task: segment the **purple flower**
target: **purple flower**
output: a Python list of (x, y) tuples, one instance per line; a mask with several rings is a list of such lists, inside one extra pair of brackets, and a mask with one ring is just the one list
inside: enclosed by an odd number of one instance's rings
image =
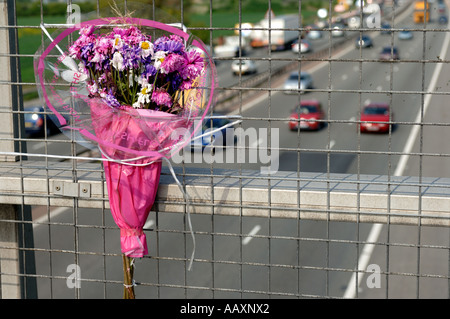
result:
[(95, 28), (92, 26), (81, 28), (79, 32), (80, 36), (69, 49), (69, 53), (71, 57), (74, 57), (80, 60), (82, 59), (81, 56), (83, 50), (86, 46), (93, 45), (96, 41), (96, 37), (93, 33), (94, 29)]
[[(136, 94), (139, 100), (132, 106), (174, 112), (178, 112), (180, 108), (179, 101), (173, 99), (180, 96), (178, 92), (191, 89), (197, 78), (202, 75), (205, 65), (203, 57), (199, 52), (193, 51), (187, 52), (183, 38), (177, 35), (163, 36), (151, 43), (151, 37), (144, 34), (135, 26), (119, 27), (108, 33), (99, 32), (95, 33), (95, 27), (89, 26), (80, 30), (80, 36), (69, 49), (70, 56), (78, 60), (80, 68), (89, 78), (87, 87), (91, 97), (100, 97), (108, 105), (115, 108), (120, 108), (124, 105), (128, 105), (132, 101), (136, 101)], [(137, 88), (141, 88), (137, 94)]]
[(170, 86), (171, 92), (174, 92), (180, 89), (180, 85), (182, 82), (182, 78), (178, 72), (174, 73), (172, 73), (168, 78), (169, 83), (170, 81)]
[(123, 59), (123, 64), (125, 68), (131, 68), (135, 69), (139, 68), (140, 63), (141, 59), (140, 58), (141, 48), (138, 46), (134, 46), (124, 45), (121, 49), (120, 51), (122, 55)]
[(110, 90), (103, 99), (106, 103), (108, 105), (112, 107), (113, 107), (117, 108), (121, 106), (121, 105), (114, 95), (112, 91)]
[(84, 62), (85, 65), (89, 68), (95, 68), (95, 60), (93, 63), (92, 60), (95, 55), (94, 47), (94, 43), (89, 43), (81, 48), (81, 52), (79, 56), (79, 59)]
[(155, 51), (165, 51), (169, 53), (173, 53), (180, 54), (184, 52), (184, 45), (180, 38), (172, 36), (173, 37), (169, 38), (165, 36), (162, 37), (155, 41), (154, 45), (155, 47)]
[(154, 65), (150, 63), (146, 63), (145, 65), (144, 63), (144, 69), (142, 73), (142, 78), (147, 79), (156, 75), (157, 71), (157, 70)]

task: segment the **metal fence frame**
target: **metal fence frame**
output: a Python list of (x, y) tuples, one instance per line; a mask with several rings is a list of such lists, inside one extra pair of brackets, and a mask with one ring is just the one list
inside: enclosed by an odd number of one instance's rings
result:
[[(376, 273), (384, 278), (380, 298), (387, 298), (396, 278), (413, 278), (416, 287), (415, 298), (421, 298), (420, 282), (424, 279), (436, 280), (448, 290), (438, 298), (449, 298), (450, 266), (450, 237), (445, 244), (421, 242), (423, 228), (434, 228), (448, 231), (450, 226), (449, 195), (450, 179), (391, 175), (385, 176), (354, 174), (337, 174), (329, 172), (329, 155), (342, 153), (371, 154), (363, 151), (344, 151), (325, 149), (312, 151), (326, 153), (328, 160), (327, 173), (281, 172), (265, 175), (257, 171), (241, 169), (218, 169), (211, 164), (199, 169), (189, 168), (181, 165), (174, 170), (189, 195), (194, 217), (210, 216), (210, 229), (193, 229), (198, 241), (205, 237), (211, 241), (210, 254), (197, 251), (194, 266), (209, 270), (205, 285), (193, 281), (186, 269), (192, 246), (186, 219), (187, 203), (168, 169), (164, 168), (155, 206), (152, 212), (157, 224), (146, 229), (156, 240), (155, 252), (143, 260), (156, 268), (156, 277), (141, 280), (140, 285), (151, 290), (149, 298), (165, 298), (163, 291), (174, 289), (182, 292), (176, 297), (190, 298), (192, 291), (211, 298), (233, 297), (282, 298), (322, 298), (359, 297), (358, 289), (363, 279), (374, 274), (368, 267), (370, 253), (376, 246), (386, 250), (386, 268)], [(42, 280), (64, 283), (68, 277), (66, 272), (53, 268), (52, 256), (69, 255), (77, 265), (84, 258), (94, 258), (104, 273), (97, 278), (82, 278), (82, 284), (103, 284), (104, 297), (109, 297), (106, 287), (123, 285), (120, 279), (110, 279), (106, 273), (106, 259), (120, 257), (119, 253), (105, 249), (108, 233), (117, 231), (116, 227), (104, 222), (109, 206), (105, 183), (100, 163), (89, 161), (98, 154), (78, 154), (75, 142), (68, 140), (51, 140), (69, 147), (70, 155), (51, 154), (47, 150), (50, 140), (46, 134), (42, 140), (45, 151), (44, 155), (35, 154), (26, 147), (36, 140), (25, 137), (23, 122), (23, 87), (34, 84), (21, 82), (19, 59), (28, 55), (20, 54), (17, 32), (22, 28), (39, 28), (35, 26), (18, 26), (15, 15), (15, 0), (1, 1), (3, 15), (0, 19), (0, 40), (9, 44), (0, 53), (0, 58), (9, 61), (0, 65), (0, 82), (0, 91), (4, 97), (0, 105), (0, 225), (0, 298), (37, 298), (39, 284)], [(235, 86), (219, 88), (217, 110), (242, 115), (242, 107), (247, 101), (258, 99), (264, 93), (270, 95), (280, 89), (270, 86), (289, 71), (303, 68), (309, 64), (325, 62), (329, 67), (342, 59), (332, 57), (332, 51), (349, 45), (353, 38), (305, 57), (292, 58), (289, 65), (273, 69), (246, 80), (240, 76)], [(227, 259), (214, 250), (223, 237), (242, 242), (245, 238), (267, 241), (270, 255), (276, 254), (269, 249), (279, 241), (295, 243), (298, 256), (303, 242), (324, 244), (325, 263), (318, 266), (272, 262), (253, 261), (243, 258), (243, 244), (238, 245), (240, 259)], [(49, 234), (59, 228), (69, 227), (73, 235), (73, 249), (52, 247), (48, 248), (36, 247), (32, 229), (39, 225), (47, 227)], [(327, 228), (324, 238), (309, 237), (298, 231), (296, 235), (270, 233), (277, 220), (287, 220), (298, 226), (306, 221), (323, 221)], [(326, 275), (324, 293), (304, 293), (300, 291), (300, 271), (320, 271)], [(417, 255), (415, 270), (400, 270), (390, 264), (393, 247), (413, 249)], [(447, 264), (447, 273), (421, 273), (421, 267), (426, 250), (439, 250)], [(335, 267), (330, 261), (334, 247), (342, 244), (355, 246), (354, 267)], [(159, 242), (163, 235), (182, 235), (184, 242), (182, 255), (159, 255)], [(102, 231), (103, 251), (90, 251), (80, 247), (80, 232), (91, 229)], [(271, 289), (277, 284), (272, 280), (279, 269), (296, 271), (297, 291)], [(264, 269), (266, 285), (263, 289), (247, 288), (244, 283), (248, 268)], [(338, 296), (331, 292), (330, 275), (336, 272), (353, 275), (345, 292)], [(329, 225), (335, 222), (355, 225), (357, 236), (351, 239), (333, 238)], [(78, 221), (78, 210), (83, 208), (98, 209), (103, 217), (103, 225), (89, 225)], [(226, 266), (237, 267), (238, 285), (230, 287), (219, 285), (218, 273)], [(410, 225), (418, 237), (417, 242), (403, 242), (394, 240), (396, 225)], [(165, 281), (160, 272), (170, 261), (181, 265), (180, 283)], [(222, 231), (214, 222), (222, 216), (233, 216), (241, 221), (237, 232)], [(243, 225), (248, 218), (267, 221), (269, 234), (264, 234), (245, 230)], [(375, 231), (381, 232), (379, 225), (386, 225), (389, 233), (382, 240), (372, 233), (365, 239), (358, 237), (362, 225), (374, 225)], [(69, 208), (73, 216), (72, 222), (52, 221), (51, 214), (58, 208)], [(427, 92), (422, 78), (422, 91), (400, 92), (390, 89), (387, 94), (417, 94), (423, 100), (432, 94), (448, 95), (448, 91), (436, 93)], [(404, 155), (448, 157), (448, 154), (425, 153), (421, 144), (420, 151), (407, 153), (388, 151), (389, 155), (400, 157)], [(181, 217), (181, 228), (162, 227), (167, 214)], [(49, 274), (39, 273), (36, 264), (43, 253), (48, 255)], [(422, 65), (436, 63), (447, 67), (448, 61), (443, 56), (434, 60), (424, 59), (407, 61)], [(32, 207), (40, 206), (45, 212), (46, 219), (38, 220), (32, 216)], [(396, 123), (421, 127), (428, 125), (447, 126), (447, 123), (420, 123)], [(270, 128), (271, 118), (244, 118), (243, 121), (251, 120), (264, 121)], [(84, 294), (81, 288), (74, 288), (73, 298), (82, 298)], [(281, 59), (272, 56), (270, 51), (266, 61), (271, 65)], [(356, 89), (345, 93), (359, 94), (372, 91)], [(341, 92), (329, 86), (323, 93)], [(407, 2), (394, 13), (399, 15), (407, 6)], [(223, 29), (212, 27), (202, 28), (212, 32)], [(328, 123), (342, 123), (343, 121), (328, 119)], [(348, 120), (348, 124), (359, 124), (359, 120)], [(231, 59), (253, 59), (243, 56)], [(435, 32), (449, 32), (438, 28)], [(59, 298), (51, 292), (50, 298)], [(214, 4), (211, 0), (209, 15)], [(240, 22), (242, 12), (239, 5)]]

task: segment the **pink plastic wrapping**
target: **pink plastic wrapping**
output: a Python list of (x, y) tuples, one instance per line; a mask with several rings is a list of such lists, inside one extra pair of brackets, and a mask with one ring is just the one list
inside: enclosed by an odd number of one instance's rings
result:
[[(148, 254), (146, 238), (143, 228), (155, 199), (158, 187), (161, 168), (161, 162), (156, 162), (146, 166), (133, 166), (112, 162), (105, 161), (104, 164), (104, 170), (110, 202), (110, 208), (114, 219), (117, 225), (120, 228), (121, 252), (130, 257), (142, 257)], [(141, 159), (137, 164), (143, 163)]]
[[(200, 129), (201, 121), (214, 102), (214, 91), (217, 86), (217, 77), (214, 64), (204, 44), (198, 39), (175, 27), (149, 20), (134, 18), (123, 18), (124, 22), (134, 26), (145, 27), (148, 33), (157, 32), (160, 37), (176, 35), (184, 41), (186, 51), (200, 53), (204, 61), (204, 71), (196, 79), (192, 89), (183, 91), (181, 102), (183, 106), (182, 111), (174, 116), (168, 113), (164, 115), (150, 116), (144, 113), (133, 112), (133, 116), (139, 118), (141, 122), (158, 122), (157, 126), (147, 125), (142, 127), (143, 133), (150, 141), (155, 136), (162, 134), (169, 140), (158, 139), (159, 145), (152, 145), (152, 147), (124, 148), (123, 145), (111, 144), (95, 134), (95, 130), (99, 123), (92, 120), (91, 113), (91, 105), (93, 100), (109, 105), (105, 102), (106, 98), (91, 95), (92, 87), (88, 81), (89, 73), (81, 67), (79, 62), (70, 56), (70, 48), (73, 43), (69, 41), (70, 37), (76, 37), (81, 30), (91, 27), (97, 27), (117, 22), (117, 18), (106, 18), (87, 21), (53, 35), (53, 41), (47, 41), (44, 46), (39, 49), (35, 56), (35, 69), (37, 86), (41, 99), (45, 105), (53, 114), (52, 118), (57, 126), (68, 136), (86, 146), (92, 148), (100, 146), (111, 150), (115, 148), (120, 156), (116, 159), (134, 158), (138, 156), (155, 157), (164, 156), (168, 158), (186, 144), (193, 135), (195, 130)], [(168, 134), (172, 126), (181, 127), (181, 124), (167, 124), (175, 121), (181, 121), (186, 129), (175, 132), (183, 135), (183, 143), (174, 143), (174, 140), (180, 142), (180, 138)], [(119, 118), (122, 113), (131, 113), (128, 109), (110, 107), (110, 113)], [(152, 36), (152, 41), (159, 38)], [(196, 126), (192, 127), (196, 119)]]

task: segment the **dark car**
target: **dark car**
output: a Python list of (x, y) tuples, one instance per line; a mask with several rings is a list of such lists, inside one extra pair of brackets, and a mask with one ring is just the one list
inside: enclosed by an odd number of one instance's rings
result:
[(383, 47), (378, 58), (383, 61), (395, 60), (399, 60), (399, 52), (397, 48), (398, 47), (394, 47), (386, 46), (387, 47)]
[(355, 44), (356, 48), (369, 48), (373, 47), (373, 42), (371, 37), (366, 35), (362, 35), (362, 36), (357, 38)]
[(361, 119), (360, 128), (360, 132), (389, 132), (390, 123), (393, 118), (393, 114), (391, 114), (389, 104), (385, 103), (372, 103), (365, 106), (361, 114), (360, 121)]
[(381, 26), (381, 32), (379, 33), (384, 34), (386, 35), (391, 34), (391, 28), (390, 24), (386, 23), (382, 23)]
[(27, 136), (44, 136), (45, 134), (49, 135), (58, 131), (57, 127), (51, 119), (50, 115), (45, 112), (43, 106), (33, 106), (24, 108), (24, 112), (25, 132)]
[(448, 23), (448, 19), (446, 15), (441, 15), (438, 19), (439, 24), (446, 24)]
[[(206, 147), (211, 148), (215, 151), (217, 145), (220, 148), (225, 147), (224, 146), (236, 143), (237, 137), (233, 134), (229, 136), (227, 134), (227, 128), (232, 128), (232, 125), (230, 125), (232, 121), (220, 114), (214, 114), (213, 116), (204, 118), (202, 126), (201, 131), (194, 136), (190, 144), (191, 151), (197, 151), (204, 150)], [(212, 134), (206, 134), (210, 132)]]
[(302, 100), (299, 105), (293, 110), (290, 115), (289, 128), (292, 130), (299, 130), (297, 129), (306, 130), (317, 130), (321, 128), (324, 124), (323, 119), (325, 118), (325, 114), (323, 110), (320, 102), (316, 100)]

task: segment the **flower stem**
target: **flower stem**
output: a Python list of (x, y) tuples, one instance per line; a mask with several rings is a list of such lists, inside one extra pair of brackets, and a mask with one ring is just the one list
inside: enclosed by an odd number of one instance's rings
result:
[(123, 259), (124, 283), (124, 290), (123, 299), (135, 299), (133, 280), (134, 267), (131, 262), (132, 258), (129, 257), (124, 254), (122, 255)]
[[(116, 87), (119, 87), (120, 90), (125, 103), (129, 105), (130, 105), (130, 104), (123, 89), (121, 84), (122, 84), (122, 79), (120, 75), (119, 71), (115, 71), (118, 72), (118, 78), (119, 76), (118, 82), (115, 82), (120, 84), (116, 84)], [(128, 86), (128, 82), (126, 82), (125, 82), (127, 86)], [(128, 79), (126, 80), (128, 81)]]

